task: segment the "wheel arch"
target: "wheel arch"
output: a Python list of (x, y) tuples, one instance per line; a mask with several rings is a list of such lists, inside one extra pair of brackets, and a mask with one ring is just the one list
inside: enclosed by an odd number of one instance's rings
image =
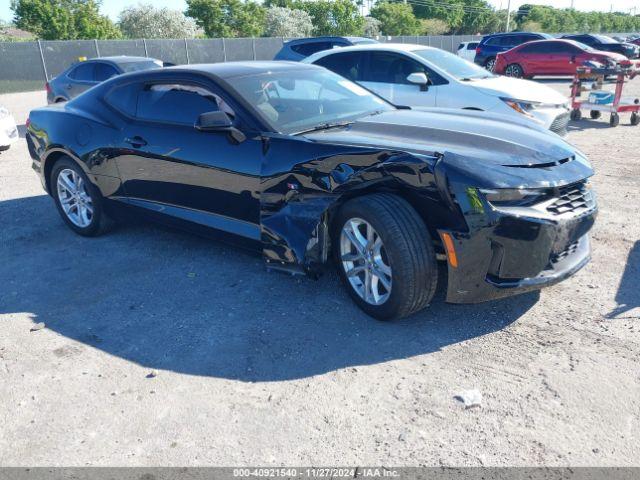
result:
[(51, 173), (55, 164), (62, 158), (69, 158), (83, 170), (89, 179), (93, 182), (92, 176), (83, 163), (76, 155), (63, 148), (51, 148), (43, 159), (43, 173), (47, 192), (51, 193)]

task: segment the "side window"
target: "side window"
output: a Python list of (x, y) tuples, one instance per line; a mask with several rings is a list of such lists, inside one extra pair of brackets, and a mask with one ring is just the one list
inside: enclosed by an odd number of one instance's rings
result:
[(526, 45), (522, 47), (519, 51), (521, 53), (527, 54), (531, 54), (540, 53), (538, 45), (533, 44), (535, 45)]
[(108, 64), (104, 63), (96, 63), (94, 73), (94, 79), (99, 82), (104, 81), (114, 76), (118, 75), (117, 70), (112, 66)]
[(561, 54), (567, 54), (574, 53), (573, 47), (569, 45), (562, 42), (552, 42), (550, 45), (551, 47), (549, 51), (550, 53)]
[(477, 48), (478, 44), (478, 42), (470, 42), (467, 46), (467, 50), (475, 50)]
[(518, 39), (519, 37), (515, 35), (506, 35), (502, 37), (501, 36), (499, 44), (500, 46), (510, 48), (515, 46), (523, 42), (519, 42)]
[(331, 42), (324, 41), (326, 42), (314, 42), (304, 43), (299, 45), (295, 45), (291, 47), (293, 51), (300, 54), (305, 56), (309, 56), (320, 51), (327, 50), (332, 48)]
[(218, 96), (201, 87), (184, 84), (154, 84), (145, 86), (138, 94), (136, 117), (145, 120), (164, 123), (175, 123), (187, 125), (193, 125), (202, 113), (221, 110), (235, 118), (233, 110)]
[(363, 53), (355, 52), (346, 52), (329, 55), (318, 60), (315, 64), (326, 68), (350, 80), (355, 81), (360, 80), (362, 72), (362, 61)]
[(94, 71), (95, 63), (81, 63), (69, 72), (68, 76), (74, 80), (87, 81), (94, 81)]
[(397, 53), (372, 51), (370, 54), (369, 68), (363, 77), (363, 81), (399, 84), (407, 84), (412, 85), (407, 81), (407, 77), (412, 73), (421, 72), (433, 75), (425, 66), (409, 58)]

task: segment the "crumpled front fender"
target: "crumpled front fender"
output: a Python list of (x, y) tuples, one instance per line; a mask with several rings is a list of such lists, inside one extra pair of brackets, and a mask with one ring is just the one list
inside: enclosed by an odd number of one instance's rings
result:
[[(263, 173), (261, 200), (261, 236), (264, 258), (270, 268), (285, 270), (294, 273), (317, 274), (322, 264), (326, 262), (328, 256), (330, 217), (331, 212), (345, 201), (358, 195), (376, 191), (395, 191), (399, 189), (421, 190), (426, 187), (436, 188), (433, 172), (437, 157), (403, 152), (345, 146), (313, 144), (316, 149), (309, 149), (309, 153), (323, 149), (327, 150), (326, 154), (306, 159), (287, 166), (285, 150), (288, 142), (275, 140), (270, 142)], [(296, 151), (304, 153), (306, 149), (297, 147)]]

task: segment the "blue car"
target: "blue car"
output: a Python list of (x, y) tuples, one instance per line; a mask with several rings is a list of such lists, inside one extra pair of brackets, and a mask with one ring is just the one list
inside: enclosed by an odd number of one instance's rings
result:
[(286, 41), (280, 51), (275, 55), (274, 60), (300, 61), (309, 56), (320, 51), (340, 47), (365, 44), (380, 43), (375, 40), (362, 37), (349, 37), (326, 36), (322, 37), (303, 38)]
[(545, 33), (521, 32), (511, 32), (509, 33), (499, 33), (487, 35), (483, 37), (476, 50), (475, 63), (484, 67), (489, 71), (493, 71), (497, 54), (511, 49), (519, 45), (530, 41), (548, 39), (554, 38), (550, 35)]

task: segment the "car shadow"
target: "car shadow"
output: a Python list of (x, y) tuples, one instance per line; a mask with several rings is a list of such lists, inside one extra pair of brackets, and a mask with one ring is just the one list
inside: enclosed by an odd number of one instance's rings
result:
[(611, 319), (623, 317), (628, 313), (638, 308), (638, 311), (632, 316), (640, 319), (640, 296), (638, 293), (638, 287), (640, 284), (640, 241), (636, 241), (629, 254), (625, 266), (625, 270), (621, 279), (615, 298), (617, 304), (616, 308), (607, 314), (607, 318)]
[(62, 223), (50, 198), (44, 195), (0, 202), (0, 218), (6, 219), (0, 244), (0, 258), (6, 259), (0, 269), (0, 314), (26, 313), (34, 323), (45, 322), (45, 327), (69, 339), (148, 368), (251, 382), (264, 382), (298, 379), (342, 369), (397, 360), (435, 352), (448, 346), (495, 332), (517, 320), (535, 304), (539, 297), (537, 292), (481, 305), (445, 305), (442, 289), (429, 308), (409, 318), (393, 322), (378, 322), (366, 316), (354, 305), (331, 270), (318, 280), (265, 271), (261, 256), (216, 242), (145, 223), (126, 224), (104, 237), (88, 239), (75, 235)]
[(567, 127), (568, 132), (575, 131), (580, 131), (596, 129), (623, 128), (639, 128), (630, 124), (628, 118), (621, 117), (620, 124), (616, 127), (611, 127), (609, 123), (609, 118), (608, 114), (604, 114), (600, 119), (592, 120), (594, 119), (582, 119), (578, 121), (572, 120)]

